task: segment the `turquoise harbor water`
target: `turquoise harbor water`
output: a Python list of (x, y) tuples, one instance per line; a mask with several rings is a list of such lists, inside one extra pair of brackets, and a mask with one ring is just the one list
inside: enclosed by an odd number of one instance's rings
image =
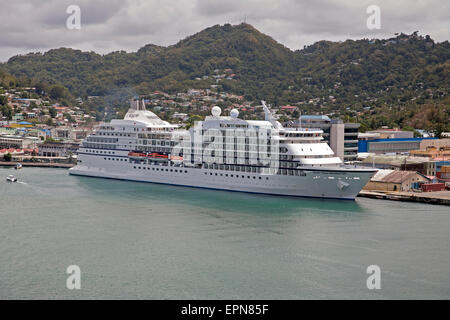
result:
[[(321, 299), (450, 298), (450, 207), (359, 198), (355, 202), (317, 200), (275, 197), (72, 176), (65, 169), (24, 168), (18, 171), (0, 167), (0, 299), (78, 299), (111, 298), (162, 299)], [(366, 267), (373, 264), (381, 267), (381, 290), (368, 290), (366, 286)], [(70, 265), (78, 265), (81, 269), (81, 290), (67, 290), (65, 269)], [(10, 184), (5, 181), (7, 174), (16, 174), (22, 182)]]

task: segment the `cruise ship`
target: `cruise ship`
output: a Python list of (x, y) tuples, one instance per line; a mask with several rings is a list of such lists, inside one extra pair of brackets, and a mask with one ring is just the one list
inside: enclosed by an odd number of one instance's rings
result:
[(134, 99), (124, 118), (101, 124), (82, 143), (78, 151), (77, 164), (69, 170), (69, 174), (84, 176), (128, 180), (181, 186), (286, 196), (344, 199), (353, 200), (377, 170), (346, 165), (335, 155), (327, 143), (323, 142), (323, 130), (308, 128), (285, 128), (275, 118), (268, 106), (262, 101), (265, 116), (265, 120), (248, 120), (240, 119), (238, 110), (233, 109), (228, 116), (223, 116), (219, 106), (212, 107), (211, 114), (188, 129), (184, 129), (161, 119), (152, 112), (146, 109), (144, 101)]

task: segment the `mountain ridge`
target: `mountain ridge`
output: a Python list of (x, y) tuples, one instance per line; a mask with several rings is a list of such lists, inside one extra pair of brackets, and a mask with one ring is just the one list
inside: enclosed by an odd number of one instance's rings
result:
[[(44, 53), (34, 53), (12, 57), (0, 67), (15, 76), (28, 78), (35, 82), (65, 85), (74, 96), (106, 95), (121, 88), (130, 88), (138, 94), (144, 94), (158, 89), (171, 93), (184, 91), (190, 88), (209, 88), (214, 84), (219, 84), (222, 91), (244, 95), (246, 99), (256, 101), (262, 99), (274, 104), (296, 104), (306, 112), (339, 112), (345, 115), (348, 107), (358, 112), (367, 107), (416, 109), (426, 103), (437, 103), (448, 113), (447, 97), (449, 86), (450, 48), (448, 40), (437, 44), (428, 36), (422, 36), (415, 32), (409, 35), (403, 33), (388, 39), (365, 39), (336, 42), (322, 40), (300, 50), (293, 51), (248, 24), (243, 23), (238, 25), (214, 25), (166, 47), (148, 44), (134, 52), (116, 51), (104, 55), (67, 48), (52, 49)], [(232, 69), (233, 78), (217, 80), (213, 77), (216, 69)], [(354, 113), (349, 113), (348, 117), (355, 117)]]

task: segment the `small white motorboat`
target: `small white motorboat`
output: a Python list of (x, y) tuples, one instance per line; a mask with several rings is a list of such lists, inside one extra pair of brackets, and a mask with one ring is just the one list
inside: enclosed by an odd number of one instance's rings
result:
[(10, 182), (17, 182), (17, 178), (13, 175), (8, 175), (10, 176), (7, 176), (6, 180)]
[(22, 168), (22, 164), (21, 163), (17, 163), (15, 166), (16, 171), (17, 169), (21, 169)]

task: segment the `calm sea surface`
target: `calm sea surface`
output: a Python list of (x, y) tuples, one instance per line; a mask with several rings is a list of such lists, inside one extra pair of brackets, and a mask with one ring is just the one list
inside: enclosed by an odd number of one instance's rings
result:
[[(25, 168), (19, 171), (0, 167), (0, 299), (107, 299), (125, 298), (146, 299), (362, 299), (450, 298), (450, 207), (359, 198), (355, 202), (288, 198), (265, 196), (71, 176), (63, 169)], [(377, 264), (381, 269), (381, 290), (368, 290), (366, 286), (366, 267)], [(81, 269), (81, 290), (67, 290), (66, 285), (68, 265), (78, 265)], [(7, 183), (4, 178), (9, 174), (16, 174), (21, 183)]]

